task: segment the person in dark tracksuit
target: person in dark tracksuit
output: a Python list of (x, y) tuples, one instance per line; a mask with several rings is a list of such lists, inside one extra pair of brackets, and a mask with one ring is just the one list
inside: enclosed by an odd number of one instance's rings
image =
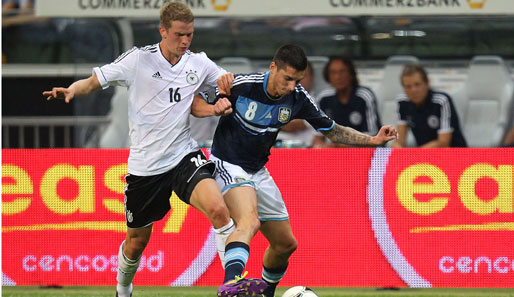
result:
[(405, 147), (407, 142), (406, 140), (408, 129), (411, 128), (418, 147), (467, 147), (467, 143), (461, 130), (458, 115), (452, 99), (449, 95), (443, 92), (439, 92), (431, 89), (426, 71), (420, 64), (409, 64), (404, 67), (401, 76), (401, 82), (404, 89), (404, 93), (397, 96), (398, 106), (398, 124), (397, 129), (400, 137), (393, 143), (393, 147)]
[[(352, 128), (360, 132), (370, 135), (375, 135), (381, 126), (380, 118), (378, 113), (376, 97), (372, 90), (366, 87), (359, 85), (355, 68), (352, 61), (348, 58), (341, 56), (332, 56), (325, 67), (323, 75), (325, 79), (334, 88), (324, 91), (320, 94), (319, 105), (322, 111), (324, 112), (338, 124)], [(326, 138), (321, 135), (317, 135), (313, 141), (313, 147), (340, 147), (345, 145), (330, 143)]]

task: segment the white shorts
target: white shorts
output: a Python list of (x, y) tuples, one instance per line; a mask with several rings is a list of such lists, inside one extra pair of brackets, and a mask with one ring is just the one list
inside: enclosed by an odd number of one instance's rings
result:
[(266, 168), (264, 167), (257, 172), (252, 174), (247, 172), (239, 166), (219, 159), (211, 154), (210, 158), (216, 165), (215, 179), (224, 195), (229, 189), (240, 186), (249, 186), (255, 189), (257, 197), (257, 204), (259, 220), (266, 221), (288, 220), (289, 216), (281, 194), (273, 179)]

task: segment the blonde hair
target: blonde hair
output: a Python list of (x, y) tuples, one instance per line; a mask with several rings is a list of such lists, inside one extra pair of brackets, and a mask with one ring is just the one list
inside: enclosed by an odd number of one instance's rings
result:
[(426, 71), (422, 65), (418, 63), (409, 63), (405, 65), (403, 70), (400, 76), (400, 80), (403, 85), (403, 78), (406, 76), (410, 76), (416, 73), (420, 73), (422, 80), (426, 83), (428, 83), (428, 76)]
[(194, 17), (191, 11), (188, 6), (181, 2), (166, 2), (162, 7), (160, 13), (160, 25), (166, 29), (170, 28), (173, 21), (180, 21), (185, 23), (189, 23), (194, 21)]

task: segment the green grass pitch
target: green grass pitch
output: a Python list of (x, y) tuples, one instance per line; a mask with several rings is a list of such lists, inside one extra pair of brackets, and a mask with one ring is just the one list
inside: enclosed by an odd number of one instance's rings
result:
[[(490, 288), (472, 289), (416, 289), (408, 288), (394, 289), (360, 288), (313, 288), (316, 293), (321, 297), (389, 297), (393, 296), (404, 297), (514, 297), (514, 289), (494, 289)], [(114, 287), (76, 287), (48, 288), (20, 286), (16, 287), (2, 287), (2, 297), (8, 297), (115, 297)], [(134, 289), (133, 297), (197, 297), (215, 297), (217, 288), (213, 287), (143, 287), (139, 286)], [(278, 287), (276, 296), (279, 297), (288, 288), (282, 287)]]

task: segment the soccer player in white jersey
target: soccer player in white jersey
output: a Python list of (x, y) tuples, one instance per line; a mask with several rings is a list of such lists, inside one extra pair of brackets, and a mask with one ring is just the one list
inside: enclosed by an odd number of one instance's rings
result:
[[(74, 82), (68, 88), (56, 87), (42, 93), (49, 100), (56, 98), (68, 102), (75, 97), (86, 95), (94, 91), (114, 85), (128, 87), (129, 95), (128, 101), (129, 131), (131, 142), (125, 193), (125, 215), (128, 228), (126, 237), (119, 247), (116, 297), (132, 296), (132, 281), (138, 268), (141, 256), (150, 238), (153, 223), (163, 218), (170, 209), (169, 199), (173, 190), (181, 200), (193, 206), (206, 215), (214, 227), (216, 237), (223, 236), (227, 243), (243, 241), (242, 234), (236, 229), (220, 191), (213, 177), (215, 164), (207, 161), (204, 155), (190, 135), (189, 120), (193, 98), (202, 88), (223, 85), (223, 77), (232, 77), (213, 62), (203, 53), (193, 53), (188, 50), (193, 37), (194, 19), (192, 12), (184, 3), (168, 2), (161, 7), (159, 32), (162, 38), (159, 43), (129, 50), (112, 63), (94, 69), (91, 77)], [(237, 282), (244, 284), (243, 289), (234, 290), (230, 296), (241, 294), (258, 294), (266, 287), (265, 282), (255, 279), (244, 279)], [(223, 115), (232, 112), (229, 101), (220, 101), (206, 111), (204, 115)]]
[[(265, 165), (280, 128), (294, 119), (304, 119), (317, 130), (334, 142), (358, 146), (379, 146), (395, 138), (398, 134), (392, 126), (383, 126), (375, 137), (369, 136), (348, 127), (338, 125), (318, 108), (311, 97), (299, 83), (304, 76), (307, 65), (307, 58), (302, 48), (296, 45), (288, 44), (278, 49), (267, 73), (257, 73), (236, 75), (231, 89), (220, 89), (219, 100), (227, 96), (234, 110), (230, 115), (220, 118), (215, 134), (210, 158), (216, 162), (216, 180), (221, 189), (228, 207), (237, 227), (247, 234), (246, 242), (232, 242), (226, 245), (224, 256), (225, 280), (229, 280), (244, 270), (250, 254), (249, 243), (259, 229), (270, 243), (264, 254), (262, 276), (268, 285), (263, 294), (266, 297), (273, 297), (277, 285), (285, 274), (289, 258), (298, 246), (289, 222), (289, 215), (279, 190), (264, 165)], [(197, 97), (191, 111), (195, 114), (208, 106)], [(217, 296), (226, 296), (225, 292), (230, 290), (230, 283), (220, 287)]]

